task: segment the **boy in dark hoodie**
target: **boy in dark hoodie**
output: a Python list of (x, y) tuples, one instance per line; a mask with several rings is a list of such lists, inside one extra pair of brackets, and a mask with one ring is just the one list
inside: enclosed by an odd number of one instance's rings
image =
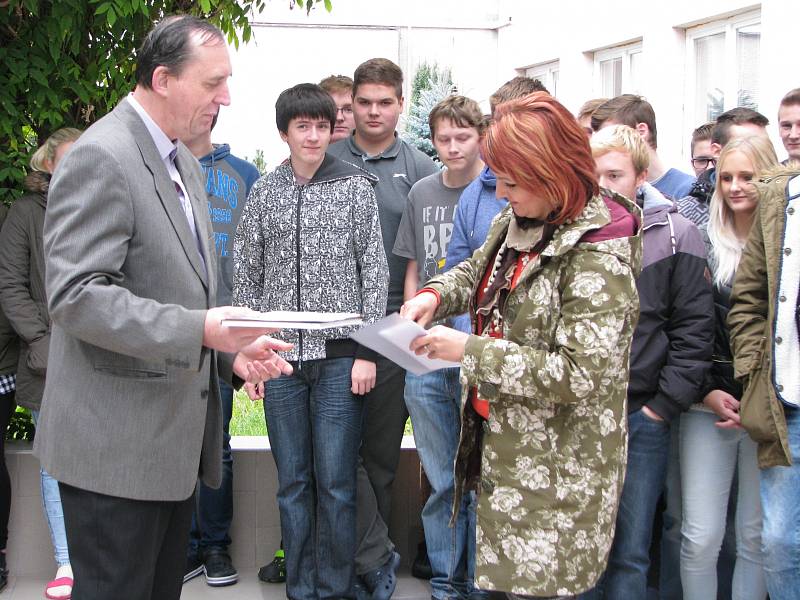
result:
[(704, 245), (697, 227), (678, 214), (674, 204), (646, 182), (649, 157), (647, 146), (636, 131), (624, 125), (613, 125), (596, 132), (591, 141), (600, 185), (632, 199), (641, 197), (644, 211), (642, 271), (637, 281), (640, 303), (640, 316), (633, 338), (628, 396), (628, 459), (614, 542), (606, 572), (600, 583), (606, 599), (645, 598), (653, 520), (657, 503), (665, 481), (670, 445), (670, 422), (695, 401), (701, 390), (706, 372), (710, 365), (713, 336), (713, 308), (710, 283), (705, 276), (706, 266)]

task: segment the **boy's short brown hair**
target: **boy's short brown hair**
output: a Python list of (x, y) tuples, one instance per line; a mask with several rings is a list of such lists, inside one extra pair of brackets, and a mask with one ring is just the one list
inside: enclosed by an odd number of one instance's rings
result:
[(587, 117), (591, 117), (597, 108), (603, 104), (608, 101), (608, 98), (594, 98), (586, 101), (580, 108), (576, 118), (579, 121)]
[(732, 126), (750, 124), (758, 127), (765, 128), (769, 125), (769, 121), (767, 117), (755, 110), (742, 106), (732, 108), (718, 116), (714, 127), (712, 130), (711, 142), (723, 147), (730, 141)]
[(785, 106), (800, 105), (800, 88), (796, 88), (789, 91), (782, 99), (780, 103), (781, 107)]
[(399, 66), (390, 60), (383, 58), (374, 58), (366, 61), (357, 67), (353, 79), (353, 95), (355, 96), (359, 86), (363, 84), (373, 84), (390, 86), (394, 88), (397, 98), (402, 100), (403, 94), (403, 73)]
[(494, 114), (496, 106), (504, 102), (526, 96), (531, 93), (538, 91), (549, 92), (541, 82), (540, 80), (525, 76), (517, 76), (504, 84), (493, 94), (489, 98), (491, 113)]
[(435, 134), (436, 124), (440, 120), (445, 118), (451, 120), (457, 127), (473, 127), (477, 129), (479, 134), (482, 133), (485, 127), (485, 120), (483, 115), (477, 102), (464, 96), (456, 95), (451, 95), (438, 103), (429, 114), (428, 121), (430, 128), (432, 138)]
[(652, 106), (644, 97), (632, 94), (623, 94), (607, 101), (596, 108), (592, 115), (591, 126), (594, 131), (598, 131), (606, 121), (612, 120), (617, 124), (623, 124), (635, 129), (639, 123), (647, 124), (649, 131), (649, 138), (645, 140), (653, 149), (657, 149), (657, 133), (655, 112)]
[(691, 155), (694, 158), (694, 149), (697, 142), (704, 141), (711, 141), (712, 137), (712, 132), (716, 122), (711, 121), (703, 124), (693, 130), (690, 147)]
[(330, 94), (339, 93), (351, 93), (353, 88), (353, 79), (344, 75), (331, 75), (319, 81), (319, 86), (325, 91)]

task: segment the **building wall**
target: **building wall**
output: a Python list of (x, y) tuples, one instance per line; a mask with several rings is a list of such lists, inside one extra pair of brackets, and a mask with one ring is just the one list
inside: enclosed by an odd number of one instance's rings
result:
[(794, 26), (800, 17), (800, 3), (769, 0), (759, 3), (743, 0), (710, 0), (703, 2), (680, 0), (641, 3), (630, 0), (608, 0), (600, 4), (591, 4), (576, 0), (567, 0), (557, 3), (533, 3), (503, 0), (499, 8), (500, 15), (510, 17), (512, 24), (499, 30), (499, 72), (508, 73), (532, 65), (559, 60), (559, 99), (571, 110), (576, 111), (585, 100), (600, 96), (594, 71), (594, 52), (638, 40), (642, 45), (643, 73), (640, 92), (654, 105), (657, 117), (660, 153), (667, 163), (689, 171), (689, 142), (692, 129), (703, 122), (692, 122), (685, 109), (687, 81), (686, 29), (735, 15), (760, 10), (761, 32), (760, 61), (760, 110), (772, 121), (769, 131), (780, 157), (786, 156), (777, 134), (776, 121), (779, 101), (785, 92), (800, 84), (796, 74), (800, 68), (800, 52), (787, 53), (787, 46), (796, 41)]
[(230, 82), (232, 105), (222, 109), (217, 127), (212, 135), (213, 141), (230, 143), (233, 154), (252, 159), (257, 149), (263, 150), (269, 168), (275, 168), (289, 153), (279, 137), (275, 124), (274, 104), (281, 91), (300, 82), (316, 82), (331, 74), (352, 75), (358, 65), (369, 58), (386, 57), (398, 63), (405, 72), (405, 94), (410, 95), (410, 86), (418, 65), (426, 61), (452, 69), (454, 83), (460, 92), (481, 102), (488, 112), (488, 96), (497, 88), (497, 0), (472, 0), (432, 2), (425, 0), (405, 0), (401, 2), (379, 2), (375, 0), (335, 0), (332, 13), (316, 8), (309, 17), (303, 10), (281, 11), (268, 9), (261, 15), (256, 15), (253, 22), (254, 40), (231, 50), (233, 76)]
[[(234, 484), (233, 489), (234, 515), (231, 531), (232, 545), (229, 552), (235, 565), (239, 570), (257, 568), (270, 562), (281, 540), (280, 523), (276, 497), (277, 489), (277, 472), (266, 438), (234, 438), (232, 442), (234, 461)], [(39, 462), (32, 454), (29, 443), (7, 443), (5, 458), (12, 483), (12, 502), (9, 526), (8, 565), (13, 576), (53, 577), (56, 569), (48, 527), (43, 514), (40, 489)], [(418, 542), (422, 539), (420, 476), (419, 460), (411, 438), (407, 437), (404, 442), (392, 495), (392, 518), (389, 524), (389, 533), (408, 568), (415, 555)]]
[(213, 141), (230, 143), (234, 154), (253, 158), (257, 149), (263, 150), (270, 169), (288, 155), (274, 126), (274, 103), (281, 90), (302, 81), (317, 81), (332, 73), (352, 74), (359, 62), (380, 55), (396, 61), (405, 71), (407, 96), (418, 64), (427, 61), (451, 68), (458, 91), (475, 99), (488, 111), (488, 96), (504, 82), (532, 65), (559, 60), (558, 98), (571, 110), (576, 111), (585, 100), (600, 95), (594, 63), (595, 52), (632, 42), (642, 43), (640, 92), (653, 104), (657, 114), (660, 154), (667, 163), (689, 171), (689, 140), (692, 129), (698, 125), (685, 108), (690, 72), (687, 62), (687, 29), (752, 10), (760, 13), (761, 31), (760, 60), (760, 109), (773, 122), (769, 130), (781, 158), (785, 156), (775, 125), (778, 103), (783, 94), (800, 83), (787, 74), (799, 72), (800, 53), (786, 51), (795, 38), (791, 27), (800, 17), (800, 2), (731, 0), (675, 0), (666, 3), (608, 0), (599, 5), (576, 0), (547, 3), (518, 0), (403, 0), (335, 0), (331, 14), (318, 7), (308, 17), (303, 9), (290, 11), (271, 6), (254, 18), (255, 41), (232, 50), (234, 76), (231, 81), (232, 106), (224, 108)]

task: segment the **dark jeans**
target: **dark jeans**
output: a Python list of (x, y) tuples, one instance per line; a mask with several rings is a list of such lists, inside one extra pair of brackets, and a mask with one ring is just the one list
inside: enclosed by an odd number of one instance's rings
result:
[(203, 483), (199, 482), (196, 507), (192, 515), (192, 523), (188, 551), (189, 555), (200, 554), (202, 550), (211, 547), (227, 548), (231, 543), (229, 532), (233, 516), (233, 459), (231, 450), (229, 428), (232, 414), (233, 388), (227, 383), (220, 379), (220, 396), (223, 414), (223, 428), (222, 481), (219, 489), (211, 488)]
[(4, 449), (5, 436), (10, 420), (15, 408), (15, 392), (13, 391), (7, 394), (0, 394), (0, 549), (5, 549), (7, 544), (8, 532), (8, 526), (11, 503), (11, 496), (12, 492), (10, 479), (5, 460)]
[(395, 547), (388, 534), (388, 528), (378, 512), (374, 492), (367, 473), (360, 460), (357, 471), (357, 512), (356, 516), (357, 532), (357, 548), (355, 557), (356, 573), (360, 576), (377, 569), (386, 564), (391, 557)]
[(59, 487), (62, 501), (74, 579), (72, 598), (82, 600), (178, 600), (181, 595), (188, 537), (194, 494), (184, 501), (143, 501), (104, 495), (60, 483)]
[[(404, 399), (405, 370), (382, 356), (376, 360), (377, 371), (375, 388), (364, 396), (364, 417), (362, 443), (360, 454), (374, 492), (378, 511), (384, 523), (390, 523), (392, 485), (394, 481), (399, 460), (403, 434), (408, 415)], [(373, 520), (373, 515), (363, 515), (369, 521)]]
[(279, 481), (278, 498), (287, 574), (286, 594), (289, 598), (298, 600), (350, 597), (354, 575), (354, 558), (356, 550), (356, 474), (363, 408), (363, 401), (351, 393), (352, 358), (335, 358), (303, 362), (301, 366), (293, 362), (294, 374), (267, 381), (264, 404), (270, 442), (277, 468)]
[(607, 569), (596, 589), (582, 596), (582, 598), (604, 598), (608, 600), (620, 600), (643, 599), (647, 597), (647, 578), (650, 562), (649, 555), (655, 511), (665, 482), (670, 443), (670, 427), (668, 423), (654, 421), (640, 410), (628, 415), (628, 455), (626, 473), (616, 524), (615, 538), (611, 550)]

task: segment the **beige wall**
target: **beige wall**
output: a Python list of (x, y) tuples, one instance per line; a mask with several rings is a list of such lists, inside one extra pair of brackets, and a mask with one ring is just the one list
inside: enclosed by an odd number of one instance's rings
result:
[[(236, 450), (238, 443), (234, 437), (234, 519), (231, 530), (232, 545), (230, 551), (235, 566), (240, 569), (256, 568), (270, 562), (281, 538), (279, 517), (276, 499), (277, 485), (277, 474), (271, 454), (266, 450)], [(5, 456), (12, 483), (12, 503), (9, 527), (8, 552), (8, 564), (12, 575), (51, 578), (56, 571), (49, 531), (42, 511), (38, 460), (32, 455), (29, 443), (7, 443)], [(393, 490), (393, 509), (390, 534), (407, 567), (416, 553), (416, 546), (421, 537), (421, 505), (419, 491), (419, 463), (412, 438), (406, 438)], [(246, 438), (241, 441), (253, 447), (263, 446), (267, 439)]]

